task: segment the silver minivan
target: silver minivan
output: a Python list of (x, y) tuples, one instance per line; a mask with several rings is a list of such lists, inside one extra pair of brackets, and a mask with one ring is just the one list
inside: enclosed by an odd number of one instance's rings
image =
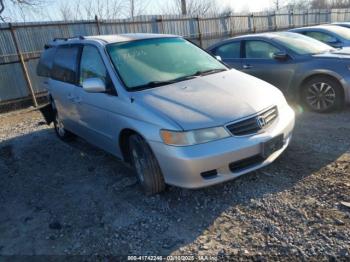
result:
[(164, 190), (166, 184), (189, 188), (199, 188), (223, 182), (270, 164), (286, 149), (291, 140), (294, 123), (294, 112), (288, 105), (282, 93), (275, 87), (261, 80), (236, 70), (230, 70), (217, 59), (195, 45), (179, 36), (150, 34), (115, 35), (80, 37), (68, 39), (56, 39), (46, 46), (38, 65), (37, 71), (49, 93), (50, 104), (41, 109), (49, 125), (52, 121), (58, 137), (66, 141), (78, 136), (124, 160), (133, 166), (140, 182), (147, 194), (153, 194)]

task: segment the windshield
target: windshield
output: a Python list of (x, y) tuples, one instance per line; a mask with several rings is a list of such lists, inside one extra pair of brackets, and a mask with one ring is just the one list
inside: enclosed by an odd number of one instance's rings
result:
[(316, 54), (323, 53), (334, 50), (333, 48), (321, 42), (310, 37), (304, 36), (300, 34), (294, 33), (284, 32), (286, 33), (280, 33), (279, 32), (278, 37), (275, 38), (277, 42), (281, 42), (280, 43), (294, 52), (300, 55), (311, 54)]
[(327, 30), (334, 33), (335, 34), (339, 36), (344, 39), (349, 40), (350, 40), (350, 32), (349, 28), (347, 28), (339, 26), (327, 26)]
[(157, 38), (110, 44), (106, 47), (113, 63), (116, 68), (126, 87), (130, 91), (158, 86), (184, 80), (191, 76), (200, 75), (206, 72), (206, 74), (227, 70), (225, 66), (204, 51), (187, 41), (181, 38)]

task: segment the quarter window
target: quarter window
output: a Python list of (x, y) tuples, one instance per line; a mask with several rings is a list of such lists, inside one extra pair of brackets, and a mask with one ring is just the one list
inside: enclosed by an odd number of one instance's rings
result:
[(226, 44), (225, 44), (217, 48), (215, 52), (215, 55), (219, 56), (224, 59), (231, 59), (240, 58), (240, 42), (234, 42)]
[(246, 58), (265, 59), (271, 59), (273, 58), (273, 54), (280, 51), (278, 48), (264, 41), (253, 40), (251, 41), (246, 41), (245, 46), (245, 52)]
[(51, 75), (53, 79), (55, 79), (60, 81), (72, 83), (76, 83), (77, 69), (77, 60), (79, 52), (79, 46), (62, 46), (58, 47), (56, 52), (54, 61)]
[(41, 54), (39, 62), (37, 68), (37, 73), (39, 76), (46, 77), (50, 77), (50, 73), (53, 65), (54, 57), (56, 50), (56, 48), (54, 47), (50, 47), (50, 48), (43, 50), (45, 51)]
[(103, 80), (107, 87), (109, 81), (107, 77), (107, 71), (101, 56), (98, 51), (96, 47), (87, 45), (83, 49), (81, 60), (80, 69), (80, 85), (82, 85), (83, 81), (90, 78), (98, 78), (102, 80)]

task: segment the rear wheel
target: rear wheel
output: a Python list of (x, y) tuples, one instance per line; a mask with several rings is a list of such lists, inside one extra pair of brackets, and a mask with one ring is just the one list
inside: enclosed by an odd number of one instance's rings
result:
[(165, 184), (164, 179), (159, 166), (158, 162), (149, 146), (141, 136), (135, 134), (129, 137), (129, 151), (131, 163), (135, 170), (137, 175), (137, 177), (146, 194), (149, 195), (155, 194), (161, 192), (165, 189)]
[(333, 111), (342, 107), (344, 98), (343, 93), (341, 87), (339, 83), (333, 79), (325, 76), (319, 76), (311, 79), (307, 81), (304, 85), (302, 90), (301, 97), (305, 106), (307, 106), (311, 110), (316, 112), (323, 113)]
[(75, 136), (74, 134), (66, 130), (62, 121), (60, 118), (58, 113), (56, 109), (55, 111), (54, 126), (54, 127), (56, 134), (60, 139), (64, 141), (68, 141), (72, 140)]

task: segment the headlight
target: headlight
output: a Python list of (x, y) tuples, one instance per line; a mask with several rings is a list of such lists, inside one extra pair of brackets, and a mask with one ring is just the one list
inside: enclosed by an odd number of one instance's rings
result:
[(161, 137), (165, 144), (177, 146), (185, 146), (199, 144), (228, 137), (231, 136), (224, 127), (215, 127), (213, 128), (201, 129), (189, 131), (179, 131), (161, 130), (160, 133)]

